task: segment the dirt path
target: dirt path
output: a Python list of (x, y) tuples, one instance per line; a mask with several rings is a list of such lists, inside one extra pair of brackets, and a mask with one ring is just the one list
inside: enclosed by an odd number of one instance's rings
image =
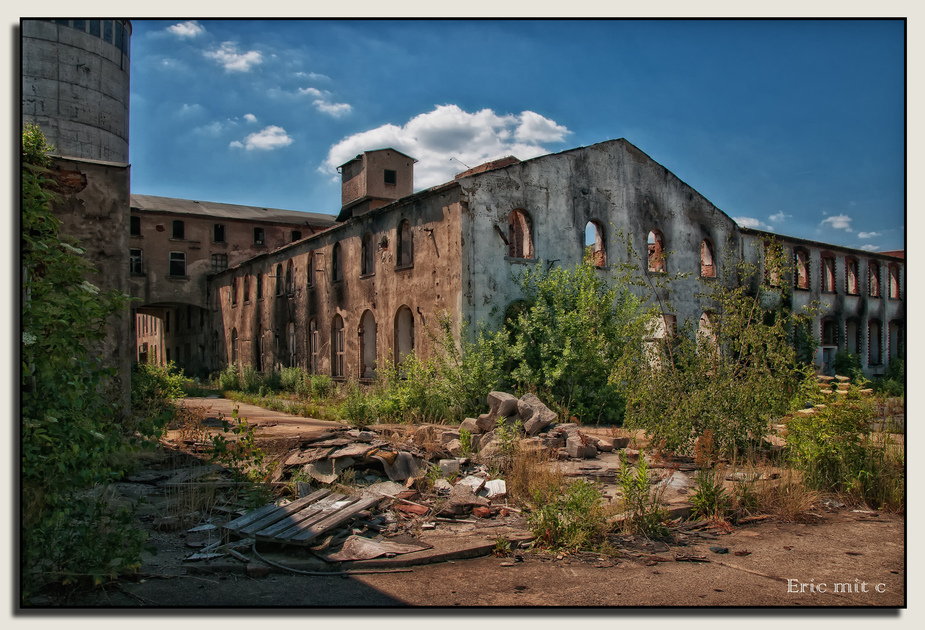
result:
[(259, 437), (292, 437), (322, 432), (327, 429), (346, 427), (343, 423), (313, 419), (265, 409), (254, 405), (221, 398), (206, 398), (188, 397), (181, 400), (183, 406), (207, 409), (206, 420), (210, 420), (214, 424), (222, 415), (229, 420), (232, 416), (233, 411), (237, 406), (239, 417), (247, 418), (248, 423), (257, 426)]
[[(247, 607), (492, 606), (905, 606), (904, 518), (893, 515), (869, 515), (842, 508), (811, 524), (768, 522), (737, 528), (730, 534), (652, 555), (662, 559), (602, 559), (591, 554), (561, 557), (522, 552), (521, 559), (488, 557), (415, 567), (409, 572), (327, 577), (274, 573), (261, 579), (247, 577), (241, 572), (198, 575), (149, 576), (142, 582), (125, 582), (72, 598), (69, 604), (82, 606)], [(706, 557), (710, 562), (675, 562), (675, 553)], [(713, 553), (710, 546), (728, 547), (728, 554)]]

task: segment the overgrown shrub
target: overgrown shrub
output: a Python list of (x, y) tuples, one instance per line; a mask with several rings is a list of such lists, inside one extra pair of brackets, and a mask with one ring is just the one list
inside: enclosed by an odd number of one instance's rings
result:
[(175, 410), (173, 401), (185, 397), (184, 387), (187, 380), (176, 366), (171, 362), (166, 366), (143, 363), (135, 365), (132, 372), (131, 393), (131, 402), (132, 414), (138, 423), (141, 433), (148, 436), (158, 435), (172, 418)]
[(665, 521), (669, 515), (660, 502), (663, 490), (651, 487), (648, 464), (644, 452), (640, 451), (636, 465), (630, 464), (625, 454), (621, 452), (621, 466), (618, 472), (618, 479), (622, 495), (624, 513), (623, 528), (629, 533), (650, 537), (664, 537), (668, 532)]
[(562, 487), (560, 492), (552, 497), (552, 501), (544, 501), (538, 496), (528, 516), (528, 523), (539, 545), (551, 549), (575, 550), (586, 547), (600, 538), (607, 528), (601, 493), (599, 489), (593, 482), (583, 479), (579, 479)]
[(852, 382), (858, 383), (865, 381), (861, 366), (861, 360), (858, 354), (851, 353), (847, 350), (839, 350), (835, 355), (833, 362), (833, 368), (836, 374), (842, 376), (850, 377)]
[(900, 397), (905, 395), (905, 363), (904, 358), (900, 356), (892, 359), (883, 377), (874, 382), (873, 387), (878, 394), (891, 397)]
[(724, 519), (730, 512), (733, 506), (732, 499), (725, 489), (723, 483), (723, 474), (715, 468), (703, 467), (698, 472), (694, 491), (690, 496), (690, 502), (692, 507), (691, 514), (692, 518)]
[(27, 125), (22, 137), (21, 232), (22, 304), (21, 319), (21, 525), (22, 595), (25, 602), (42, 585), (51, 581), (70, 583), (84, 576), (99, 581), (136, 566), (144, 537), (130, 526), (131, 512), (110, 509), (102, 499), (86, 490), (118, 478), (122, 471), (112, 467), (134, 427), (126, 423), (119, 386), (114, 381), (115, 369), (104, 366), (100, 349), (109, 318), (124, 310), (129, 297), (121, 293), (102, 291), (88, 280), (95, 272), (76, 242), (59, 235), (59, 222), (50, 209), (55, 196), (46, 170), (49, 147), (37, 126)]

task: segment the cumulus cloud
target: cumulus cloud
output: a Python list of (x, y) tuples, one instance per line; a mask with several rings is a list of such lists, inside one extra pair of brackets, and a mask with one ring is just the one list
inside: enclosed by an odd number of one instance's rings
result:
[(246, 113), (243, 117), (247, 122), (252, 123), (257, 122), (257, 120), (256, 116), (250, 113)]
[(758, 219), (749, 217), (733, 217), (733, 220), (742, 227), (765, 230), (769, 230), (773, 231), (773, 227), (765, 223)]
[(238, 52), (236, 45), (231, 42), (224, 42), (218, 50), (204, 52), (205, 56), (218, 62), (229, 72), (246, 72), (251, 70), (253, 66), (262, 63), (262, 56), (260, 52), (256, 51), (250, 51), (243, 53)]
[(352, 106), (345, 103), (332, 103), (319, 98), (318, 100), (313, 101), (314, 106), (321, 112), (337, 117), (344, 115), (352, 111)]
[(853, 219), (847, 215), (841, 214), (827, 217), (819, 225), (824, 225), (828, 224), (831, 229), (842, 229), (848, 232), (852, 232), (851, 224)]
[(880, 247), (875, 245), (868, 244), (862, 246), (861, 249), (865, 251), (872, 251), (870, 252), (876, 251), (880, 249)]
[(166, 28), (168, 32), (179, 37), (186, 38), (190, 38), (195, 37), (206, 31), (196, 20), (179, 23)]
[(793, 216), (782, 211), (779, 212), (770, 216), (769, 219), (774, 222), (781, 222), (793, 217)]
[(331, 147), (321, 170), (333, 174), (336, 168), (364, 151), (390, 147), (417, 159), (415, 170), (416, 189), (426, 188), (449, 181), (460, 171), (459, 162), (473, 166), (492, 160), (512, 155), (524, 160), (548, 153), (543, 143), (561, 141), (570, 130), (536, 113), (525, 111), (518, 115), (499, 115), (489, 109), (469, 113), (454, 105), (440, 105), (432, 111), (417, 115), (402, 126), (389, 124), (350, 136)]
[(866, 239), (873, 238), (877, 237), (881, 235), (881, 233), (875, 232), (859, 232), (857, 236), (862, 239)]
[(286, 133), (284, 129), (278, 126), (268, 126), (258, 132), (253, 133), (249, 135), (243, 141), (234, 141), (230, 143), (230, 147), (247, 149), (248, 151), (255, 150), (272, 150), (287, 146), (293, 142), (292, 138)]

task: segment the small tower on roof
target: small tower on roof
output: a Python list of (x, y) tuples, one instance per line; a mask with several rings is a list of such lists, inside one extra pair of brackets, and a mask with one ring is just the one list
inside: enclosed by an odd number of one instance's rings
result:
[(342, 176), (342, 208), (337, 218), (338, 222), (345, 221), (409, 195), (413, 193), (413, 166), (416, 159), (390, 148), (363, 152), (337, 168)]

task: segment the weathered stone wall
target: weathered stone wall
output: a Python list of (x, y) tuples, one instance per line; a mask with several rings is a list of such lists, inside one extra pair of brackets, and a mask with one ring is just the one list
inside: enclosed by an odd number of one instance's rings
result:
[[(383, 209), (370, 212), (300, 242), (254, 258), (210, 279), (210, 293), (216, 298), (213, 324), (221, 339), (220, 361), (231, 362), (232, 330), (237, 333), (238, 365), (249, 364), (265, 369), (271, 366), (292, 365), (332, 375), (332, 340), (335, 317), (343, 320), (345, 342), (342, 377), (370, 378), (370, 354), (378, 365), (393, 364), (396, 359), (396, 318), (400, 310), (413, 319), (414, 350), (426, 357), (429, 352), (428, 333), (442, 313), (449, 312), (458, 331), (460, 283), (460, 234), (458, 188), (451, 186), (414, 196)], [(407, 219), (413, 238), (413, 264), (399, 265), (398, 250), (400, 224)], [(372, 250), (372, 268), (361, 274), (364, 236)], [(340, 279), (335, 279), (332, 260), (336, 246), (341, 250)], [(289, 323), (295, 331), (295, 357), (289, 357)], [(286, 279), (290, 261), (292, 265), (292, 287), (287, 287)], [(317, 330), (314, 361), (310, 331)], [(264, 294), (256, 295), (259, 275)], [(277, 292), (277, 276), (281, 284)]]

